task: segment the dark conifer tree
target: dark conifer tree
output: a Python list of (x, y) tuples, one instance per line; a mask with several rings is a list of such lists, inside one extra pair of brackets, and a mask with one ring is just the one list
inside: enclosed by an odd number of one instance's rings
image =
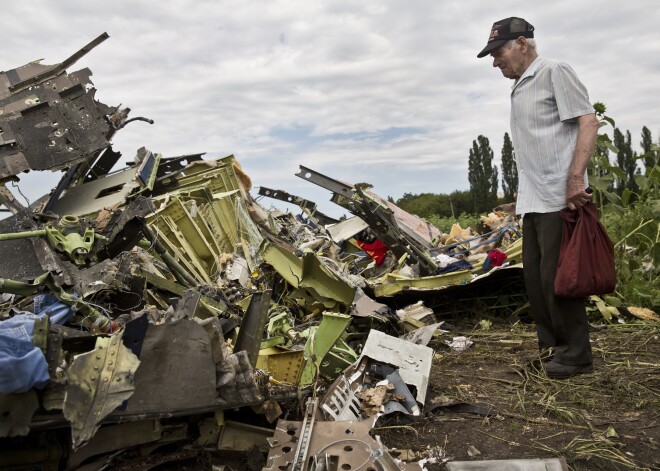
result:
[(508, 133), (505, 133), (501, 156), (502, 160), (502, 189), (504, 194), (504, 198), (507, 203), (513, 201), (518, 190), (518, 176), (514, 153), (513, 145)]
[(480, 213), (492, 210), (497, 204), (498, 174), (497, 168), (493, 163), (494, 152), (490, 146), (488, 138), (481, 134), (473, 143), (472, 148), (469, 153), (469, 168), (468, 177), (470, 185), (470, 190), (473, 200), (473, 209), (475, 213)]
[(641, 148), (644, 155), (644, 164), (647, 169), (652, 168), (655, 164), (656, 160), (658, 157), (658, 153), (650, 148), (653, 144), (651, 132), (645, 125), (642, 129), (642, 140), (640, 143)]
[(613, 136), (614, 136), (613, 143), (618, 150), (617, 157), (617, 166), (625, 173), (625, 181), (618, 189), (620, 195), (623, 191), (625, 187), (636, 193), (638, 192), (638, 187), (635, 181), (634, 177), (637, 172), (637, 153), (632, 150), (631, 143), (631, 136), (630, 131), (626, 131), (625, 138), (621, 131), (617, 128), (615, 128)]

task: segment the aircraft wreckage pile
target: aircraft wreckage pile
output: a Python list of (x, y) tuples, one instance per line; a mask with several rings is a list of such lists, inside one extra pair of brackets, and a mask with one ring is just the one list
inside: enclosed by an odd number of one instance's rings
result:
[[(520, 235), (514, 222), (504, 214), (490, 214), (491, 233), (478, 237), (456, 226), (449, 235), (377, 196), (365, 184), (347, 185), (302, 166), (299, 176), (332, 192), (332, 200), (353, 216), (338, 222), (318, 212), (313, 203), (278, 190), (261, 188), (258, 194), (299, 205), (299, 216), (265, 209), (250, 196), (251, 182), (233, 156), (207, 162), (201, 154), (167, 158), (142, 148), (127, 168), (110, 172), (121, 156), (110, 147), (111, 136), (131, 121), (129, 111), (95, 101), (88, 68), (67, 74), (66, 69), (108, 36), (102, 35), (70, 58), (54, 67), (33, 63), (0, 74), (0, 202), (12, 215), (0, 222), (0, 450), (2, 469), (99, 469), (122, 460), (143, 457), (168, 444), (183, 443), (179, 456), (201, 449), (232, 452), (257, 448), (269, 456), (264, 470), (381, 469), (422, 469), (422, 464), (395, 461), (380, 441), (368, 434), (376, 419), (386, 414), (421, 415), (434, 351), (425, 344), (442, 334), (437, 319), (454, 301), (494, 287), (520, 295)], [(27, 208), (5, 187), (29, 170), (63, 170), (58, 187)]]

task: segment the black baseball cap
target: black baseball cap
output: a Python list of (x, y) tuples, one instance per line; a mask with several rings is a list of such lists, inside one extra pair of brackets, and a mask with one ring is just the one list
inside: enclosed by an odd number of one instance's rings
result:
[(534, 38), (534, 27), (525, 20), (517, 17), (511, 17), (495, 22), (492, 27), (486, 47), (478, 54), (477, 58), (482, 58), (503, 45), (508, 41), (512, 39), (516, 39), (521, 36), (528, 38)]

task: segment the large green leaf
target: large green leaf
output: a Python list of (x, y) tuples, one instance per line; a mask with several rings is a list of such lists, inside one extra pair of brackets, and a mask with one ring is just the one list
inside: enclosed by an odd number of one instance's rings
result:
[[(617, 194), (613, 192), (605, 191), (602, 192), (602, 193), (608, 201), (610, 203), (612, 203), (616, 205), (620, 205), (621, 203), (621, 197)], [(616, 211), (616, 208), (609, 208), (609, 206), (608, 205), (608, 209), (615, 209)]]
[(621, 203), (623, 206), (627, 206), (633, 193), (629, 188), (625, 188), (621, 196)]
[(617, 167), (611, 167), (610, 171), (616, 175), (619, 179), (625, 181), (626, 177), (626, 174), (621, 168)]
[(606, 191), (612, 182), (614, 178), (610, 175), (604, 175), (606, 176), (594, 177), (590, 178), (590, 185), (597, 190), (601, 191)]
[(606, 143), (606, 147), (611, 151), (616, 154), (620, 151), (619, 150), (617, 147), (610, 143)]
[(612, 127), (616, 127), (614, 119), (611, 118), (607, 116), (603, 116), (602, 119), (603, 120), (608, 122)]
[(646, 190), (648, 187), (648, 179), (645, 175), (638, 174), (634, 176), (634, 179), (637, 185), (640, 189), (641, 190)]

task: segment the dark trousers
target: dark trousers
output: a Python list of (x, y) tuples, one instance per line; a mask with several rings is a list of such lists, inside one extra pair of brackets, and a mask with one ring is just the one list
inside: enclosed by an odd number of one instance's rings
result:
[(526, 287), (533, 317), (535, 321), (540, 349), (555, 348), (554, 360), (565, 365), (586, 365), (592, 363), (592, 357), (584, 299), (570, 299), (557, 297), (554, 293), (554, 281), (561, 243), (561, 219), (558, 211), (550, 213), (527, 213), (523, 219), (523, 268)]

